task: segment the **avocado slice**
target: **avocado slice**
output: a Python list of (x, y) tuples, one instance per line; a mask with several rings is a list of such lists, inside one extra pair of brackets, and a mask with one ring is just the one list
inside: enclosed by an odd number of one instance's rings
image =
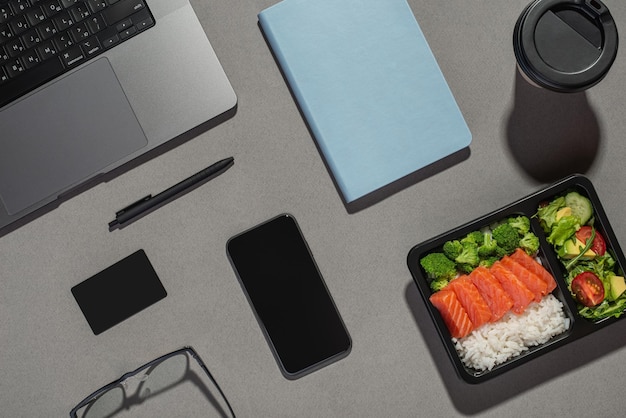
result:
[(555, 219), (557, 222), (562, 218), (566, 216), (571, 216), (572, 214), (572, 210), (571, 208), (566, 206), (560, 209), (556, 212)]
[(610, 290), (611, 298), (614, 300), (620, 297), (626, 290), (626, 282), (623, 276), (612, 276), (610, 279)]
[[(578, 256), (581, 251), (585, 247), (585, 243), (576, 238), (574, 238), (569, 240), (565, 241), (564, 245), (562, 249), (559, 253), (559, 255), (566, 259), (571, 259)], [(590, 259), (595, 258), (597, 254), (593, 251), (589, 249), (583, 254), (581, 258)]]

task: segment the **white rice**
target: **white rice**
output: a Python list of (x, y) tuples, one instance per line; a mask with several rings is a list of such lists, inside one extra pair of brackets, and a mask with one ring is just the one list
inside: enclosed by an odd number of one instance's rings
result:
[(465, 366), (481, 371), (490, 370), (494, 367), (518, 355), (532, 347), (545, 343), (553, 337), (566, 331), (570, 325), (570, 319), (565, 316), (562, 303), (550, 293), (538, 303), (532, 302), (522, 314), (518, 315), (510, 311), (504, 315), (502, 319), (495, 323), (488, 323), (475, 330), (467, 336), (461, 339), (452, 338), (457, 351)]

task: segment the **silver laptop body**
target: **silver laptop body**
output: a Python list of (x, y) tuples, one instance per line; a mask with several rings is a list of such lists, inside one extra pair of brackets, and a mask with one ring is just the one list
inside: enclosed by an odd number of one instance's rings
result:
[(218, 121), (233, 114), (236, 108), (236, 96), (188, 0), (144, 0), (155, 19), (155, 25), (19, 99), (0, 108), (0, 236), (52, 208), (84, 187), (117, 172), (131, 161), (140, 161), (139, 157), (175, 138), (181, 138), (193, 128), (211, 125), (211, 121)]

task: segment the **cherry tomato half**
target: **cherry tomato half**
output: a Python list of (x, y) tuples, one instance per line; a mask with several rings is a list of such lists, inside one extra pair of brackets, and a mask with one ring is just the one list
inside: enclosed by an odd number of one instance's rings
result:
[[(590, 248), (595, 254), (602, 256), (606, 251), (606, 245), (605, 241), (603, 237), (598, 230), (595, 230), (595, 235), (594, 239)], [(582, 226), (575, 234), (577, 239), (586, 244), (592, 233), (592, 226)]]
[(585, 306), (590, 307), (596, 306), (604, 300), (605, 293), (604, 292), (604, 287), (600, 279), (592, 272), (587, 271), (579, 274), (574, 278), (571, 284), (571, 289), (577, 301)]

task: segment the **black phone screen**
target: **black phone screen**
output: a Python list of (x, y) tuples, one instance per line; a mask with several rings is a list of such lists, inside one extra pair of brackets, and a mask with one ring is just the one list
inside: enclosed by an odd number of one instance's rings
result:
[(285, 377), (294, 379), (319, 368), (348, 354), (351, 347), (351, 340), (307, 245), (294, 218), (285, 213), (230, 239), (227, 245), (227, 251), (236, 273)]

